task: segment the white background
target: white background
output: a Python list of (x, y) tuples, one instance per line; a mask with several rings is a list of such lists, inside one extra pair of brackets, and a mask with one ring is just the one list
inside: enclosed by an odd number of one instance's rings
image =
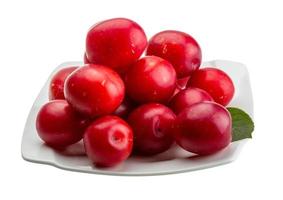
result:
[[(282, 76), (283, 36), (282, 24), (283, 12), (279, 1), (226, 1), (180, 1), (176, 0), (166, 1), (103, 0), (99, 1), (78, 1), (0, 0), (0, 7), (0, 129), (0, 153), (1, 157), (0, 172), (0, 199), (104, 199), (211, 199), (282, 199), (282, 181), (283, 177), (282, 152), (283, 133), (281, 124), (283, 123), (282, 111), (283, 75)], [(196, 38), (202, 47), (204, 60), (219, 59), (225, 59), (239, 61), (247, 65), (250, 72), (255, 105), (255, 122), (256, 128), (253, 139), (245, 146), (238, 160), (228, 165), (187, 173), (172, 175), (148, 177), (118, 177), (88, 174), (65, 171), (50, 166), (31, 163), (25, 161), (21, 158), (20, 147), (23, 127), (30, 108), (40, 89), (51, 71), (61, 62), (82, 60), (86, 32), (90, 26), (100, 20), (120, 16), (130, 18), (138, 22), (146, 30), (148, 37), (156, 32), (166, 29), (176, 29), (188, 32)]]

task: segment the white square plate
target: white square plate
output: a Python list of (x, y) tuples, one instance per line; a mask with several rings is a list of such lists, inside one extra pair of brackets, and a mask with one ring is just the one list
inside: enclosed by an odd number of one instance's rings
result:
[[(91, 163), (85, 155), (82, 142), (75, 144), (71, 146), (63, 152), (59, 152), (52, 149), (47, 146), (41, 141), (36, 132), (35, 123), (36, 116), (41, 106), (48, 101), (48, 85), (53, 74), (60, 69), (69, 66), (77, 66), (83, 64), (80, 62), (66, 62), (57, 67), (49, 77), (45, 85), (41, 90), (32, 107), (28, 116), (24, 130), (21, 149), (22, 156), (25, 160), (33, 162), (52, 165), (62, 169), (89, 173), (115, 175), (156, 175), (185, 172), (212, 167), (234, 161), (239, 153), (243, 145), (248, 139), (234, 142), (225, 149), (213, 155), (200, 157), (192, 154), (181, 149), (175, 145), (172, 148), (165, 152), (156, 156), (150, 157), (131, 157), (123, 163), (115, 167), (109, 168), (97, 168), (91, 164)], [(206, 62), (201, 66), (210, 66), (224, 70), (232, 79), (234, 83), (236, 91), (233, 99), (229, 106), (239, 107), (244, 110), (253, 117), (253, 104), (251, 88), (247, 69), (243, 64), (231, 61), (217, 60)]]

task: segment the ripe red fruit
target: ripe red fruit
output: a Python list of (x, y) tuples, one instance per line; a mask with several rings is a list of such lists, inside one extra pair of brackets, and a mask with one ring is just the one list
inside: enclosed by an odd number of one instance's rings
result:
[(75, 143), (82, 139), (85, 127), (87, 123), (87, 120), (78, 115), (68, 103), (64, 100), (54, 100), (45, 104), (40, 110), (37, 115), (36, 122), (36, 126), (37, 132), (39, 136), (46, 144), (55, 148), (63, 148), (67, 146)]
[(196, 103), (199, 103), (205, 101), (213, 101), (213, 98), (205, 91), (201, 89), (197, 88), (191, 88), (191, 87), (181, 91), (173, 97), (169, 104), (170, 104), (170, 108), (177, 114), (184, 110), (186, 108)]
[(112, 113), (116, 110), (123, 100), (125, 91), (124, 84), (120, 77), (116, 72), (109, 68), (104, 66), (100, 65), (89, 64), (82, 67), (73, 72), (66, 80), (64, 93), (67, 101), (77, 110), (81, 113), (91, 117), (95, 117)]
[(139, 58), (145, 49), (147, 44), (146, 36), (142, 28), (135, 22), (128, 19), (122, 18), (114, 18), (95, 24), (89, 31), (87, 35), (86, 42), (86, 51), (88, 60), (92, 63), (100, 64), (108, 66), (119, 72), (123, 72), (133, 63)]
[(117, 164), (127, 159), (131, 152), (133, 144), (133, 133), (131, 127), (123, 120), (118, 117), (114, 116), (104, 116), (96, 120), (89, 126), (85, 132), (83, 140), (84, 142), (85, 148), (87, 155), (91, 161), (95, 164), (99, 166), (105, 167), (109, 167)]
[(178, 115), (176, 119), (175, 126), (175, 139), (178, 144), (187, 151), (195, 153), (201, 155), (206, 155), (214, 153), (226, 147), (230, 144), (232, 137), (231, 133), (232, 131), (232, 125), (231, 118), (230, 114), (226, 108), (221, 105), (214, 102), (202, 102), (193, 105), (187, 108)]
[(202, 59), (201, 51), (200, 47), (194, 38), (184, 32), (169, 30), (167, 31), (163, 31), (158, 33), (151, 38), (145, 55), (153, 55), (161, 57), (169, 61), (174, 67), (176, 71), (178, 78), (183, 78), (191, 75), (194, 71), (198, 69), (201, 63), (201, 57)]
[(64, 94), (64, 86), (65, 80), (69, 74), (71, 74), (74, 70), (78, 68), (79, 67), (68, 67), (61, 69), (55, 73), (55, 74), (51, 80), (50, 84), (49, 85), (49, 100), (61, 99), (65, 99)]
[(190, 87), (195, 87), (200, 88), (206, 91), (213, 97), (214, 101), (224, 106), (228, 105), (228, 104), (231, 100), (233, 98), (234, 92), (235, 91), (233, 83), (231, 79), (224, 71), (214, 68), (204, 68), (197, 71), (193, 74), (188, 82), (187, 86)]
[(168, 101), (172, 95), (176, 87), (176, 73), (172, 65), (167, 61), (161, 58), (154, 56), (149, 56), (142, 58), (135, 63), (128, 71), (125, 76), (125, 82), (127, 94), (134, 100), (140, 103), (155, 102), (160, 102), (160, 103)]
[(167, 107), (163, 105), (155, 103), (148, 103), (150, 104), (145, 104), (137, 108), (129, 115), (128, 122), (133, 129), (134, 133), (134, 150), (139, 154), (148, 155), (152, 155), (160, 153), (165, 151), (170, 148), (170, 147), (173, 142), (173, 127), (175, 118), (175, 114)]

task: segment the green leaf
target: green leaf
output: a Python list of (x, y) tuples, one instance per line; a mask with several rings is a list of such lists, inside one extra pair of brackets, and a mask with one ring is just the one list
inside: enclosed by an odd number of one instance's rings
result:
[(233, 107), (229, 107), (227, 108), (231, 115), (232, 119), (232, 142), (235, 141), (241, 140), (247, 138), (252, 138), (252, 133), (254, 129), (254, 123), (251, 118), (247, 113), (242, 110), (238, 108)]

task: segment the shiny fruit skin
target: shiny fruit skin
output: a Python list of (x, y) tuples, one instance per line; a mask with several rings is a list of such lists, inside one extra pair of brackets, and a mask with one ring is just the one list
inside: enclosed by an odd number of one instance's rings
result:
[(173, 142), (173, 131), (174, 121), (176, 117), (174, 113), (167, 107), (161, 104), (153, 103), (145, 104), (137, 108), (129, 115), (128, 122), (133, 129), (134, 133), (134, 150), (137, 154), (146, 155), (154, 155), (165, 151), (170, 148)]
[(214, 102), (202, 102), (193, 105), (187, 108), (178, 115), (175, 122), (175, 139), (178, 145), (190, 152), (200, 155), (205, 155), (212, 154), (223, 149), (229, 145), (231, 141), (232, 137), (232, 126), (231, 117), (229, 112), (226, 108), (221, 105)]
[(169, 104), (170, 104), (170, 108), (177, 114), (178, 114), (186, 108), (196, 103), (199, 103), (205, 101), (213, 101), (213, 99), (206, 91), (202, 90), (203, 89), (189, 87), (189, 88), (186, 89), (181, 91), (173, 97)]
[(204, 68), (197, 71), (193, 74), (188, 82), (187, 87), (196, 87), (202, 89), (206, 91), (211, 95), (215, 102), (216, 102), (224, 106), (228, 105), (231, 100), (232, 100), (235, 90), (234, 85), (230, 77), (223, 71), (219, 69), (213, 68)]
[(202, 56), (201, 49), (199, 45), (194, 38), (186, 33), (178, 31), (170, 30), (166, 30), (168, 31), (163, 31), (158, 33), (152, 37), (149, 41), (148, 47), (146, 51), (146, 55), (153, 55), (158, 56), (167, 60), (173, 65), (176, 71), (178, 78), (183, 78), (189, 76), (196, 70), (200, 67)]
[(131, 153), (133, 145), (133, 132), (131, 128), (125, 121), (118, 117), (109, 115), (97, 119), (86, 129), (83, 140), (85, 148), (87, 155), (92, 162), (98, 166), (105, 167), (110, 167), (118, 164), (127, 159)]
[(124, 84), (121, 78), (116, 72), (109, 68), (101, 65), (90, 64), (79, 68), (70, 75), (67, 79), (65, 83), (65, 89), (64, 93), (67, 101), (79, 112), (87, 116), (92, 117), (96, 117), (112, 113), (117, 109), (122, 102), (124, 97), (125, 91)]
[(52, 147), (60, 149), (77, 142), (82, 139), (82, 138), (86, 124), (85, 123), (85, 119), (78, 115), (70, 105), (64, 100), (54, 100), (49, 102), (42, 106), (37, 115), (36, 122), (36, 127), (38, 135), (46, 144)]
[(130, 98), (139, 103), (157, 102), (162, 103), (166, 102), (170, 99), (173, 94), (176, 87), (176, 73), (172, 65), (167, 61), (161, 58), (154, 56), (146, 56), (137, 61), (129, 70), (126, 74), (125, 77), (126, 92)]
[(135, 22), (131, 20), (124, 18), (115, 18), (100, 22), (91, 27), (87, 35), (86, 40), (86, 51), (88, 60), (92, 63), (100, 64), (108, 66), (112, 68), (117, 72), (122, 73), (126, 71), (128, 67), (136, 61), (141, 55), (145, 49), (147, 45), (147, 39), (145, 34), (142, 28)]
[(49, 85), (49, 100), (62, 99), (64, 100), (65, 99), (64, 94), (64, 84), (67, 77), (69, 75), (75, 70), (79, 67), (68, 67), (61, 69), (54, 74), (56, 75), (53, 76)]

